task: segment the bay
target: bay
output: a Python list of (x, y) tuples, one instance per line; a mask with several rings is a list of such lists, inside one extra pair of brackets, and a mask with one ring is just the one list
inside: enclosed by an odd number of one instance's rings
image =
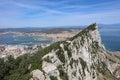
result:
[(43, 39), (42, 37), (38, 36), (17, 36), (13, 34), (0, 34), (0, 44), (3, 45), (24, 45), (22, 44), (27, 45), (31, 45), (44, 43), (48, 44), (51, 43), (51, 40), (47, 39)]

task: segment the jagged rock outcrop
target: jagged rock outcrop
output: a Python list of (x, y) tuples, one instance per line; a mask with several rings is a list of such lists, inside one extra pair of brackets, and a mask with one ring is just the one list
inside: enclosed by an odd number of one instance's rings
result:
[[(109, 54), (102, 43), (98, 29), (96, 23), (89, 26), (85, 29), (73, 37), (65, 41), (58, 42), (53, 44), (54, 45), (49, 46), (50, 50), (44, 55), (42, 57), (42, 63), (41, 67), (43, 67), (39, 70), (37, 70), (40, 75), (37, 74), (36, 71), (33, 71), (32, 74), (34, 77), (32, 77), (33, 79), (38, 76), (38, 78), (34, 80), (116, 80), (115, 75), (117, 75), (120, 68), (120, 63), (119, 61), (120, 59), (115, 57), (114, 55)], [(39, 79), (39, 78), (41, 76), (45, 78)], [(36, 74), (38, 75), (35, 75)]]

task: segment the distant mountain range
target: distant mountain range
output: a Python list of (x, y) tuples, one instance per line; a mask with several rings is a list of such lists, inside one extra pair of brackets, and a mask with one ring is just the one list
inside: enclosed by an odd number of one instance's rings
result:
[[(65, 30), (69, 29), (67, 30), (72, 29), (83, 29), (87, 26), (85, 25), (82, 25), (78, 26), (55, 26), (51, 27), (53, 26), (47, 27), (32, 27), (18, 28), (0, 28), (0, 32), (14, 31), (19, 32), (32, 32), (36, 31), (34, 32), (41, 31), (45, 32), (51, 30), (49, 31), (56, 29), (54, 30), (60, 29), (58, 30), (63, 30), (67, 29)], [(120, 23), (116, 24), (98, 24), (99, 28), (120, 28)]]

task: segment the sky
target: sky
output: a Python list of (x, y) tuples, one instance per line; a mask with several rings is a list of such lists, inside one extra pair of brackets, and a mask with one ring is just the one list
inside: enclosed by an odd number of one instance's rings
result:
[(104, 24), (113, 24), (120, 23), (120, 0), (0, 0), (0, 28), (10, 28), (10, 27), (14, 28), (23, 27), (36, 27), (61, 26), (73, 26), (84, 25), (88, 25), (95, 22), (97, 23)]

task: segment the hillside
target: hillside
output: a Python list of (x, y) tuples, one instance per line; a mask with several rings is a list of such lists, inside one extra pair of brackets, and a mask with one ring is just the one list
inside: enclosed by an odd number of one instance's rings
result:
[(119, 74), (120, 76), (119, 70), (120, 72), (120, 60), (119, 56), (110, 54), (105, 48), (101, 40), (97, 25), (96, 26), (96, 23), (89, 26), (85, 29), (73, 37), (65, 41), (58, 42), (54, 43), (48, 47), (35, 53), (31, 55), (25, 55), (21, 56), (16, 59), (14, 59), (11, 57), (9, 57), (7, 61), (0, 59), (0, 80), (115, 80), (120, 77)]

